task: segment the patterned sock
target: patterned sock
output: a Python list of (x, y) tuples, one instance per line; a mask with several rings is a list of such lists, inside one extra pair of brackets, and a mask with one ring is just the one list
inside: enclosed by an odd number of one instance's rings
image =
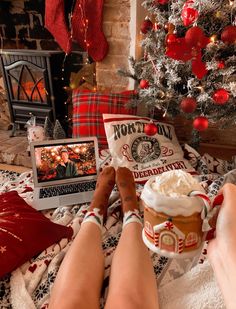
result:
[(106, 217), (107, 210), (109, 199), (110, 194), (114, 186), (115, 182), (115, 169), (112, 167), (107, 167), (103, 169), (103, 170), (99, 175), (98, 179), (97, 180), (96, 189), (93, 196), (89, 209), (84, 218), (82, 223), (88, 222), (92, 222), (96, 224), (102, 228), (103, 222), (103, 218)]
[(85, 216), (81, 225), (87, 222), (90, 222), (95, 223), (102, 231), (103, 221), (103, 215), (99, 214), (100, 209), (98, 208), (93, 208), (93, 210), (88, 211)]
[(135, 222), (141, 224), (143, 226), (142, 222), (142, 218), (141, 217), (138, 209), (133, 209), (135, 210), (130, 210), (124, 213), (123, 222), (123, 229), (127, 224)]
[(116, 183), (119, 191), (122, 204), (122, 208), (123, 212), (124, 213), (130, 210), (132, 211), (135, 209), (139, 209), (138, 200), (137, 200), (135, 184), (132, 172), (127, 168), (125, 167), (119, 167), (116, 172)]
[(116, 182), (120, 195), (122, 203), (122, 208), (124, 216), (123, 221), (123, 228), (128, 224), (133, 222), (140, 223), (142, 226), (142, 220), (140, 215), (138, 202), (136, 194), (134, 178), (132, 173), (128, 168), (124, 167), (119, 167), (116, 172)]

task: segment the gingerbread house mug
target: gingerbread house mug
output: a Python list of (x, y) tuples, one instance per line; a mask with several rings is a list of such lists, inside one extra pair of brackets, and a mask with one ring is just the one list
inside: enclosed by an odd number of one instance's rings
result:
[(145, 185), (140, 198), (144, 208), (144, 219), (143, 240), (148, 248), (155, 252), (168, 257), (177, 258), (190, 258), (199, 253), (203, 245), (206, 233), (210, 228), (208, 221), (208, 215), (211, 210), (211, 203), (200, 184), (188, 173), (178, 170), (164, 173), (160, 176), (150, 178)]

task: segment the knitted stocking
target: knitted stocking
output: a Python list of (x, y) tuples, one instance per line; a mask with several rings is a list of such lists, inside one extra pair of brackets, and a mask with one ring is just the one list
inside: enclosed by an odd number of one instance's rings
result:
[[(73, 33), (73, 39), (76, 39), (79, 44), (83, 49), (88, 51), (89, 56), (91, 56), (94, 61), (101, 61), (106, 55), (108, 51), (108, 44), (103, 32), (102, 27), (103, 0), (77, 0), (76, 3), (73, 15), (72, 23)], [(85, 33), (86, 25), (86, 20), (88, 21), (87, 26), (87, 33)]]
[(72, 42), (70, 36), (70, 32), (67, 27), (65, 19), (65, 13), (64, 0), (46, 0), (45, 7), (45, 26), (53, 36), (59, 45), (63, 50), (64, 52), (68, 54), (71, 52), (71, 48)]

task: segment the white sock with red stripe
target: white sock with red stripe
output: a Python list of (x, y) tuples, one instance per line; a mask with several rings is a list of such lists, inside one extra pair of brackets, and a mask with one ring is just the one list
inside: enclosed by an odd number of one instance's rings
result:
[(99, 208), (95, 208), (92, 210), (87, 212), (81, 224), (82, 225), (88, 222), (93, 223), (97, 225), (102, 231), (103, 221), (103, 215), (100, 215), (99, 213), (100, 209)]
[(136, 222), (134, 223), (138, 223), (142, 225), (143, 225), (142, 223), (142, 219), (140, 215), (140, 213), (138, 209), (133, 209), (135, 210), (130, 210), (124, 213), (123, 222), (123, 229), (127, 224), (131, 223)]

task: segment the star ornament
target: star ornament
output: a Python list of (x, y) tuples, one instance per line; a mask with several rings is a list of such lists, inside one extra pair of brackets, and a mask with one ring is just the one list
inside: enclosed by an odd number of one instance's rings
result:
[(6, 246), (0, 246), (0, 253), (2, 254), (7, 251)]

